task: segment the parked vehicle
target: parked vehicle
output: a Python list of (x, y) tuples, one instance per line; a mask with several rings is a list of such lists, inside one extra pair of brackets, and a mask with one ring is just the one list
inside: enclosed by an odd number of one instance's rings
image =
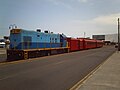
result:
[(115, 44), (115, 48), (118, 48), (118, 44)]
[(5, 48), (5, 43), (4, 39), (0, 39), (0, 48)]

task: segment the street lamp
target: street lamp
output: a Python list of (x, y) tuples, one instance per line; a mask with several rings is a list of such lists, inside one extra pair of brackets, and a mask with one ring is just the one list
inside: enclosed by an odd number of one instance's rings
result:
[(84, 31), (84, 37), (85, 39), (86, 34)]
[(9, 27), (9, 29), (13, 29), (17, 28), (16, 24), (11, 24)]

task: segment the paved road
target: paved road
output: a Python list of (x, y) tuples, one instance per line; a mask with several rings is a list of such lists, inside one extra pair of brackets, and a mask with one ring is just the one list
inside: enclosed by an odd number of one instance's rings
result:
[(88, 77), (90, 78), (88, 78), (80, 85), (75, 89), (78, 90), (120, 90), (120, 77), (119, 79), (120, 75), (120, 50), (119, 52), (117, 51), (107, 59), (100, 67), (100, 68), (97, 69), (93, 74)]
[(112, 47), (108, 46), (110, 47), (105, 47), (96, 49), (80, 51), (66, 54), (62, 55), (49, 56), (35, 59), (33, 60), (23, 61), (11, 63), (4, 64), (0, 64), (0, 90), (67, 90), (70, 88), (85, 76), (98, 65), (105, 60), (115, 51), (114, 47)]

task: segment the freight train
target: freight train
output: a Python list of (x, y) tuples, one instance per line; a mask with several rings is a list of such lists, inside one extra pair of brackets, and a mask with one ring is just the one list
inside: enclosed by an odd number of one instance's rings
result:
[(47, 31), (41, 32), (40, 28), (39, 30), (38, 28), (37, 31), (32, 31), (21, 29), (14, 29), (10, 30), (10, 47), (7, 51), (7, 60), (10, 61), (15, 60), (26, 59), (38, 57), (50, 55), (63, 53), (67, 53), (69, 52), (82, 50), (96, 48), (101, 47), (103, 46), (103, 42), (99, 40), (88, 39), (84, 38), (70, 38), (66, 37), (64, 34), (55, 34), (52, 32)]

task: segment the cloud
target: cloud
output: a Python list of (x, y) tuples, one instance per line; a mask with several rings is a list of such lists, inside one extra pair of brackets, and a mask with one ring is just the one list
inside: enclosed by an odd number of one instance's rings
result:
[(78, 0), (79, 2), (83, 2), (84, 3), (88, 2), (88, 0)]
[(53, 3), (53, 4), (57, 6), (60, 5), (65, 7), (69, 9), (72, 9), (71, 5), (69, 4), (69, 0), (68, 0), (67, 4), (64, 0), (48, 0), (48, 1)]
[(116, 13), (116, 14), (107, 15), (103, 16), (99, 16), (90, 20), (84, 22), (90, 23), (104, 25), (116, 25), (117, 21), (117, 20), (120, 16), (120, 13)]
[(117, 20), (120, 15), (120, 13), (116, 13), (118, 14), (114, 14), (103, 16), (99, 16), (95, 18), (88, 20), (74, 20), (67, 22), (63, 23), (60, 25), (59, 26), (57, 29), (59, 29), (58, 31), (62, 30), (66, 35), (67, 33), (67, 36), (78, 37), (82, 37), (84, 36), (84, 32), (86, 32), (86, 37), (90, 37), (94, 34), (108, 34), (117, 33)]
[(95, 22), (99, 24), (109, 25), (113, 25), (116, 24), (118, 17), (120, 17), (120, 13), (116, 14), (112, 14), (107, 16), (101, 16), (94, 19), (93, 18), (93, 22)]
[(58, 0), (48, 0), (48, 1), (53, 3), (53, 4), (57, 5), (61, 2)]
[(77, 2), (82, 3), (87, 3), (89, 1), (87, 0), (46, 0), (50, 2), (51, 2), (56, 5), (62, 5), (63, 6), (71, 9), (72, 7), (72, 3), (79, 3)]

